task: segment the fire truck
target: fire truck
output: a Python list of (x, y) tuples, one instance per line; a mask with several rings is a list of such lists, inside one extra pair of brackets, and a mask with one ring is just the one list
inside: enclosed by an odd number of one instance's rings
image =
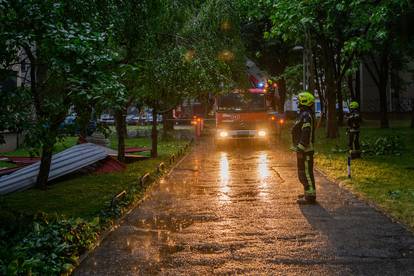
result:
[(243, 139), (254, 140), (263, 143), (267, 143), (279, 133), (284, 121), (283, 117), (278, 117), (272, 108), (271, 100), (266, 93), (266, 89), (258, 88), (252, 88), (245, 91), (237, 91), (216, 97), (216, 144), (221, 145), (227, 141)]

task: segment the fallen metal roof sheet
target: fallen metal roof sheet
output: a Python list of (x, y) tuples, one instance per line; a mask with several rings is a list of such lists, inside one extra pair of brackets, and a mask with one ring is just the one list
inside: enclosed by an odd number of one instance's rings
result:
[(25, 166), (26, 165), (30, 165), (40, 160), (40, 157), (34, 157), (16, 156), (0, 156), (0, 161), (3, 161), (12, 163)]
[[(67, 174), (71, 173), (105, 158), (108, 156), (108, 152), (104, 148), (91, 143), (86, 143), (84, 144), (76, 145), (61, 152), (53, 155), (51, 167), (49, 175), (49, 180), (52, 180)], [(36, 182), (40, 164), (40, 161), (28, 166), (27, 166), (13, 173), (0, 177), (0, 194), (5, 194), (20, 190), (26, 189), (34, 186)]]
[(110, 156), (109, 156), (105, 158), (105, 159), (98, 162), (99, 163), (99, 167), (97, 167), (94, 171), (94, 173), (101, 174), (106, 173), (110, 173), (117, 172), (125, 170), (126, 166), (125, 164)]
[(14, 167), (10, 168), (0, 168), (0, 176), (9, 174), (14, 172), (22, 168), (20, 167)]

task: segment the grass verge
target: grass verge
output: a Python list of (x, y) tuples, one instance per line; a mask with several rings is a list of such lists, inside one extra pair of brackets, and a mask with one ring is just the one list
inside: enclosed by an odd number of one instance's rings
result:
[[(132, 204), (142, 198), (146, 188), (136, 184), (143, 174), (149, 172), (153, 181), (159, 176), (156, 171), (157, 165), (161, 162), (168, 163), (169, 158), (183, 149), (190, 142), (182, 140), (171, 140), (159, 140), (159, 158), (149, 159), (129, 164), (124, 172), (106, 174), (76, 175), (49, 186), (48, 190), (44, 191), (33, 189), (15, 193), (0, 198), (0, 275), (18, 275), (22, 274), (39, 275), (56, 275), (70, 272), (78, 263), (79, 256), (94, 245), (98, 238), (98, 234), (105, 229)], [(141, 138), (133, 138), (126, 141), (127, 146), (149, 146), (149, 139)], [(127, 195), (114, 206), (110, 204), (112, 197), (123, 190), (127, 190)], [(111, 146), (116, 148), (116, 142), (112, 142)], [(75, 141), (68, 140), (67, 146)]]
[[(326, 139), (324, 129), (317, 129), (315, 152), (315, 165), (329, 177), (340, 182), (362, 197), (376, 204), (393, 217), (414, 229), (414, 129), (409, 128), (409, 122), (396, 121), (391, 123), (391, 128), (387, 129), (381, 129), (377, 127), (377, 122), (368, 121), (363, 124), (361, 131), (361, 141), (366, 144), (372, 144), (380, 137), (399, 136), (403, 147), (400, 151), (400, 155), (393, 154), (383, 155), (364, 155), (362, 159), (352, 160), (352, 179), (348, 179), (347, 174), (347, 154), (342, 152), (337, 152), (337, 149), (346, 149), (347, 141), (346, 128), (340, 128), (340, 137), (336, 139)], [(285, 143), (290, 143), (290, 138), (289, 133), (285, 132), (283, 136)]]

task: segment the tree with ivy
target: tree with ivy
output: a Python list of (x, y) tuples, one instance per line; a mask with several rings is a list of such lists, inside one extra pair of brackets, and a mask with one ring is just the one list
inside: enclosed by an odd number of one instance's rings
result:
[(28, 60), (30, 71), (30, 81), (28, 91), (34, 111), (34, 117), (27, 131), (27, 142), (34, 148), (41, 148), (41, 162), (37, 182), (38, 187), (45, 188), (48, 180), (54, 144), (66, 135), (62, 124), (70, 108), (77, 103), (94, 101), (102, 103), (111, 98), (122, 99), (123, 87), (117, 80), (117, 75), (105, 69), (113, 62), (114, 55), (106, 46), (108, 35), (105, 29), (99, 24), (98, 1), (90, 1), (86, 3), (80, 0), (68, 1), (13, 0), (0, 2), (0, 46), (3, 50), (1, 63), (4, 68), (8, 68), (11, 63), (20, 63), (22, 58)]
[(388, 128), (389, 126), (387, 111), (388, 104), (387, 91), (389, 85), (390, 75), (396, 85), (402, 81), (395, 80), (399, 78), (398, 71), (404, 68), (408, 62), (407, 55), (413, 42), (413, 34), (403, 33), (404, 24), (403, 18), (409, 15), (413, 15), (414, 7), (410, 1), (402, 1), (379, 1), (374, 5), (369, 6), (371, 16), (367, 20), (366, 24), (370, 26), (366, 36), (360, 38), (359, 45), (359, 56), (362, 60), (371, 78), (374, 82), (378, 90), (380, 117), (380, 124), (382, 128)]
[(142, 87), (138, 98), (152, 108), (153, 112), (152, 137), (152, 155), (157, 157), (157, 146), (158, 132), (156, 126), (156, 120), (157, 114), (170, 110), (175, 107), (186, 98), (205, 98), (210, 94), (219, 93), (238, 83), (245, 79), (243, 49), (238, 28), (237, 16), (233, 3), (214, 0), (202, 2), (183, 1), (179, 3), (174, 1), (160, 1), (161, 11), (157, 19), (158, 24), (151, 29), (153, 47), (148, 51), (147, 60), (143, 63), (140, 76)]
[[(390, 61), (390, 55), (383, 55), (385, 50), (393, 45), (392, 38), (395, 33), (391, 24), (399, 20), (400, 15), (412, 7), (409, 0), (399, 1), (345, 1), (319, 0), (303, 1), (281, 0), (279, 1), (264, 1), (271, 3), (273, 8), (271, 14), (273, 25), (271, 33), (273, 36), (280, 37), (287, 41), (295, 39), (311, 52), (313, 56), (317, 55), (323, 69), (323, 77), (326, 88), (327, 111), (328, 115), (327, 136), (333, 138), (337, 136), (337, 118), (340, 124), (343, 118), (342, 103), (344, 99), (343, 90), (343, 79), (358, 66), (361, 59), (370, 58), (374, 67), (379, 59)], [(389, 71), (384, 67), (378, 71), (375, 67), (377, 78), (375, 78), (382, 89), (380, 95), (383, 95), (383, 88), (386, 84), (385, 72)], [(381, 96), (382, 113), (386, 115), (386, 99)], [(313, 75), (312, 81), (316, 80)], [(377, 65), (378, 69), (382, 66)]]
[[(273, 23), (271, 35), (287, 40), (296, 40), (298, 44), (304, 45), (306, 50), (310, 52), (312, 58), (316, 53), (320, 54), (319, 58), (323, 65), (326, 88), (327, 112), (327, 136), (334, 139), (338, 134), (338, 119), (340, 123), (343, 118), (342, 104), (343, 100), (342, 87), (342, 83), (345, 75), (352, 66), (356, 56), (357, 46), (354, 42), (368, 31), (363, 19), (368, 16), (366, 12), (363, 8), (363, 2), (359, 1), (335, 1), (331, 0), (293, 1), (282, 0), (274, 2), (271, 18)], [(313, 74), (310, 87), (314, 88), (315, 75)], [(313, 58), (310, 59), (312, 70), (313, 66)], [(337, 119), (337, 103), (339, 115)]]
[(296, 74), (300, 68), (296, 65), (301, 61), (300, 52), (294, 51), (296, 41), (284, 41), (281, 37), (270, 36), (270, 32), (272, 25), (271, 18), (273, 1), (238, 0), (241, 12), (241, 26), (243, 41), (249, 56), (258, 63), (260, 67), (266, 70), (270, 75), (274, 76), (278, 86), (277, 110), (282, 113), (284, 112), (284, 105), (288, 94), (291, 94), (293, 88), (295, 89), (294, 93), (298, 93), (298, 86), (300, 81), (296, 83), (292, 83), (292, 79), (297, 80), (297, 76), (302, 73)]

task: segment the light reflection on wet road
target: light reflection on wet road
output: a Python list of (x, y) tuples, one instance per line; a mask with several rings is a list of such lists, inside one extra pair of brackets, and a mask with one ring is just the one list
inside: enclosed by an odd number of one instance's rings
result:
[(407, 275), (414, 274), (414, 237), (404, 229), (336, 185), (317, 175), (319, 205), (299, 207), (295, 202), (296, 196), (302, 190), (297, 181), (295, 164), (292, 154), (273, 149), (237, 148), (225, 151), (216, 150), (208, 141), (204, 141), (174, 170), (170, 177), (162, 181), (151, 190), (147, 199), (127, 216), (125, 220), (79, 268), (74, 275), (142, 275), (157, 274), (180, 275), (237, 274), (301, 275)]
[(219, 202), (224, 202), (229, 201), (229, 198), (228, 194), (230, 190), (229, 188), (230, 174), (229, 167), (229, 163), (226, 152), (221, 152), (220, 155), (220, 176), (219, 174), (220, 182), (219, 186), (220, 192), (219, 196), (218, 198)]

